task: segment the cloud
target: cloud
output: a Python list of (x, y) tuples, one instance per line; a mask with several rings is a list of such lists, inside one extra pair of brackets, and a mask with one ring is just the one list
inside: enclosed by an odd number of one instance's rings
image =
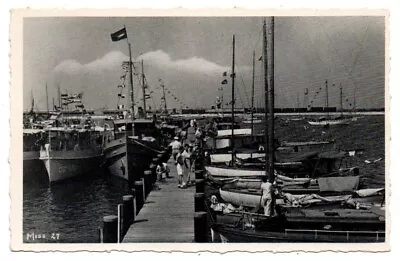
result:
[[(134, 60), (144, 60), (145, 63), (151, 66), (155, 66), (159, 69), (166, 70), (173, 70), (177, 72), (192, 73), (206, 75), (220, 75), (222, 72), (231, 70), (229, 66), (223, 66), (207, 60), (203, 58), (194, 56), (189, 58), (176, 60), (172, 59), (170, 55), (162, 50), (156, 50), (141, 55)], [(114, 70), (120, 67), (122, 61), (126, 61), (130, 58), (120, 51), (110, 51), (102, 57), (85, 64), (83, 64), (75, 60), (65, 60), (58, 64), (54, 69), (55, 72), (70, 74), (88, 73), (100, 73), (109, 70)], [(245, 67), (241, 67), (242, 70), (248, 70), (249, 68)]]

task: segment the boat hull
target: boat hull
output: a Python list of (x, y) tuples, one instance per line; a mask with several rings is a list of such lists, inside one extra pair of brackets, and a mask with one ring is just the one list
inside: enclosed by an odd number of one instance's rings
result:
[(46, 178), (46, 171), (45, 167), (43, 163), (40, 159), (40, 152), (38, 151), (24, 151), (23, 154), (23, 177), (24, 181), (35, 180)]
[(106, 144), (104, 151), (107, 167), (111, 175), (121, 178), (130, 182), (137, 180), (140, 180), (144, 171), (148, 169), (152, 160), (160, 151), (153, 147), (156, 147), (155, 142), (144, 141), (142, 140), (137, 142), (131, 138), (124, 137), (119, 139), (111, 141)]
[(54, 151), (42, 150), (40, 153), (40, 158), (43, 162), (47, 172), (50, 183), (59, 182), (68, 179), (76, 177), (80, 177), (88, 175), (94, 172), (98, 168), (100, 167), (103, 161), (103, 156), (100, 150), (93, 150), (71, 151)]
[(245, 242), (290, 242), (330, 242), (334, 243), (345, 242), (363, 243), (372, 242), (385, 242), (385, 231), (334, 231), (312, 230), (308, 230), (288, 229), (281, 232), (265, 231), (243, 230), (222, 225), (214, 225), (212, 229), (213, 242), (222, 242), (226, 243), (230, 242), (234, 243)]

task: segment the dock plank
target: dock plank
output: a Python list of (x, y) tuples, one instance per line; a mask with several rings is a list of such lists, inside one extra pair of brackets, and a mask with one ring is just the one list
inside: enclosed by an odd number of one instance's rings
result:
[[(137, 216), (135, 221), (128, 230), (123, 240), (123, 243), (144, 243), (148, 242), (155, 243), (175, 242), (184, 243), (194, 242), (194, 203), (195, 185), (184, 189), (178, 188), (176, 167), (171, 159), (168, 163), (171, 177), (164, 182), (157, 182), (158, 190), (153, 190), (149, 195), (143, 207)], [(192, 173), (192, 178), (194, 181), (194, 173)]]

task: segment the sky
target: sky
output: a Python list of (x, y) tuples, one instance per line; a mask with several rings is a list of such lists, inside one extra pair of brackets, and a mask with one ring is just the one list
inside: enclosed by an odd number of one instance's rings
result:
[[(126, 39), (112, 43), (110, 34), (126, 26), (134, 61), (143, 61), (145, 74), (151, 98), (146, 101), (148, 106), (159, 108), (161, 100), (160, 78), (166, 87), (168, 108), (179, 108), (184, 105), (193, 108), (209, 108), (214, 105), (217, 97), (223, 97), (224, 103), (231, 101), (231, 81), (228, 77), (228, 85), (222, 85), (223, 72), (232, 70), (232, 35), (235, 34), (235, 65), (236, 76), (235, 86), (237, 107), (249, 107), (251, 99), (252, 52), (256, 52), (255, 75), (255, 105), (262, 106), (264, 102), (262, 61), (258, 61), (262, 53), (262, 17), (256, 17), (63, 17), (48, 17), (44, 18), (25, 18), (23, 34), (23, 82), (24, 110), (30, 109), (32, 96), (35, 102), (35, 109), (46, 110), (46, 83), (48, 91), (48, 102), (51, 109), (54, 98), (57, 105), (57, 90), (60, 85), (61, 92), (76, 93), (83, 92), (83, 102), (87, 108), (96, 109), (108, 108), (115, 109), (119, 103), (129, 104), (129, 89), (125, 88), (126, 99), (118, 100), (120, 77), (124, 74), (120, 63), (128, 60), (129, 51)], [(350, 109), (354, 106), (354, 96), (357, 108), (384, 108), (385, 64), (385, 22), (383, 17), (275, 17), (275, 107), (305, 107), (310, 104), (321, 108), (325, 103), (325, 81), (328, 80), (329, 106), (340, 106), (340, 85), (343, 91), (343, 108)], [(135, 101), (141, 106), (142, 91), (136, 75), (134, 85)], [(136, 64), (136, 73), (140, 75), (140, 65)]]

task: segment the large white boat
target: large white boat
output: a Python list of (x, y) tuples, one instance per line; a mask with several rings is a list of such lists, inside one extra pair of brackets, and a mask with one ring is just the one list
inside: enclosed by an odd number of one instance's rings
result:
[(48, 177), (50, 182), (56, 182), (75, 177), (87, 175), (93, 173), (96, 169), (100, 167), (103, 162), (103, 128), (96, 127), (84, 128), (58, 127), (51, 127), (46, 130), (48, 137), (48, 141), (40, 151), (40, 158), (43, 162), (47, 171)]

